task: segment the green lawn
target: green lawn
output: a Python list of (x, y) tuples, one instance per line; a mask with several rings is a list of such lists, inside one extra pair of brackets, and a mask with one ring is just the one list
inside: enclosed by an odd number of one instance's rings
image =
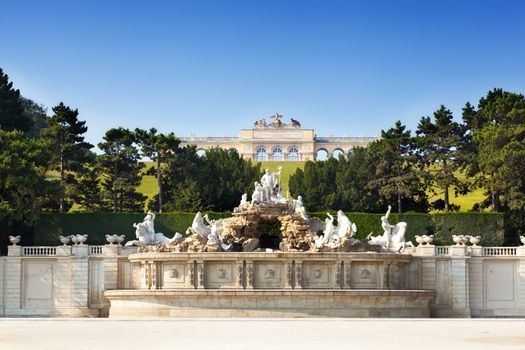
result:
[(289, 178), (299, 168), (304, 170), (305, 161), (296, 161), (280, 162), (267, 161), (263, 162), (260, 162), (262, 171), (267, 168), (274, 172), (278, 171), (277, 167), (282, 165), (281, 179), (282, 189), (281, 193), (285, 196), (287, 195)]

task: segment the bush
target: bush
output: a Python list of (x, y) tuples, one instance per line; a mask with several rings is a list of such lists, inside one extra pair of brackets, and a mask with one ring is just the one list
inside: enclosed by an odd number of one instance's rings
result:
[(481, 236), (481, 245), (486, 246), (500, 246), (506, 243), (504, 239), (504, 216), (500, 213), (442, 213), (438, 214), (432, 214), (431, 216), (435, 234), (435, 244), (440, 245), (448, 245), (453, 244), (452, 235), (464, 235)]

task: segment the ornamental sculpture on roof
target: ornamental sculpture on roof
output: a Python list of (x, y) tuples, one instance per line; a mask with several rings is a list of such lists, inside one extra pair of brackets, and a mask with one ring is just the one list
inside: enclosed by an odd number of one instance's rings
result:
[(280, 113), (276, 113), (268, 118), (273, 119), (273, 122), (269, 123), (267, 123), (265, 119), (261, 119), (254, 122), (254, 127), (257, 128), (299, 128), (301, 127), (301, 123), (295, 119), (291, 118), (290, 119), (290, 123), (285, 123), (282, 121), (283, 117), (283, 115), (278, 114)]

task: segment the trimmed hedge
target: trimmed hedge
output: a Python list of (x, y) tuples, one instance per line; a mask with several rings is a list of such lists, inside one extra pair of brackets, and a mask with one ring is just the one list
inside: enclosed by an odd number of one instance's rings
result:
[[(482, 237), (481, 244), (485, 246), (499, 246), (504, 244), (504, 215), (497, 213), (456, 213), (436, 214), (408, 213), (399, 215), (392, 213), (389, 220), (393, 224), (403, 220), (408, 223), (406, 238), (415, 244), (414, 235), (434, 234), (436, 245), (448, 245), (453, 244), (452, 235), (465, 234)], [(126, 234), (126, 240), (135, 239), (133, 223), (142, 221), (145, 215), (141, 213), (124, 213), (120, 214), (104, 213), (48, 214), (42, 214), (39, 224), (32, 231), (27, 233), (30, 237), (24, 237), (22, 244), (47, 245), (59, 245), (58, 235), (89, 234), (88, 243), (95, 245), (106, 244), (105, 234)], [(167, 237), (171, 237), (177, 232), (184, 234), (187, 228), (190, 227), (195, 213), (173, 212), (169, 213), (156, 214), (155, 231), (164, 233)], [(346, 213), (351, 221), (356, 223), (358, 231), (356, 236), (363, 239), (371, 232), (375, 235), (382, 234), (380, 218), (383, 214), (354, 213)], [(231, 213), (226, 212), (209, 212), (210, 218), (230, 217)], [(308, 214), (322, 220), (326, 219), (326, 212)], [(335, 216), (335, 212), (330, 212)]]
[[(47, 213), (41, 215), (39, 224), (34, 228), (31, 239), (23, 240), (27, 242), (33, 242), (34, 245), (50, 246), (59, 244), (59, 235), (88, 234), (88, 243), (94, 245), (100, 245), (107, 244), (105, 237), (106, 234), (124, 234), (126, 237), (126, 241), (136, 239), (135, 234), (135, 230), (132, 224), (143, 221), (145, 214), (141, 213), (121, 213), (117, 214), (109, 213), (85, 213), (63, 214), (53, 214)], [(167, 237), (171, 237), (177, 232), (184, 235), (187, 228), (191, 226), (195, 213), (177, 212), (156, 214), (155, 225), (155, 231), (164, 233)], [(209, 212), (209, 217), (213, 219), (224, 217), (230, 217), (230, 213), (223, 213)]]

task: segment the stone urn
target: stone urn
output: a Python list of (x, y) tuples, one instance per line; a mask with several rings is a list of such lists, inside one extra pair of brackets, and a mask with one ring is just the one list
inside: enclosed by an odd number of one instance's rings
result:
[(418, 246), (419, 246), (425, 243), (424, 234), (423, 236), (415, 235), (415, 239), (418, 244)]
[(481, 237), (479, 236), (469, 236), (470, 243), (474, 246), (476, 246), (480, 243)]
[(21, 238), (21, 236), (19, 235), (17, 236), (9, 236), (9, 240), (12, 244), (13, 246), (17, 246), (17, 243), (19, 243)]
[(456, 244), (457, 246), (464, 245), (468, 242), (468, 237), (467, 237), (463, 235), (452, 235), (453, 240)]
[(520, 236), (520, 240), (523, 246), (524, 245), (525, 247), (525, 236)]
[(125, 235), (116, 235), (117, 240), (116, 241), (119, 246), (121, 246), (125, 239)]
[(111, 245), (115, 244), (115, 242), (116, 242), (118, 238), (117, 239), (117, 235), (112, 235), (106, 234), (105, 236), (108, 243)]
[(64, 236), (60, 235), (59, 238), (61, 243), (65, 246), (69, 244), (71, 240), (71, 236)]
[(431, 245), (433, 241), (434, 237), (434, 235), (425, 235), (424, 234), (423, 239), (426, 245)]
[(71, 235), (70, 237), (72, 242), (77, 245), (83, 245), (83, 243), (87, 241), (88, 236), (87, 234), (81, 235), (82, 234), (78, 234), (74, 235)]
[(77, 237), (77, 241), (79, 245), (83, 245), (87, 240), (88, 236), (87, 234), (82, 235), (80, 234), (76, 235)]

